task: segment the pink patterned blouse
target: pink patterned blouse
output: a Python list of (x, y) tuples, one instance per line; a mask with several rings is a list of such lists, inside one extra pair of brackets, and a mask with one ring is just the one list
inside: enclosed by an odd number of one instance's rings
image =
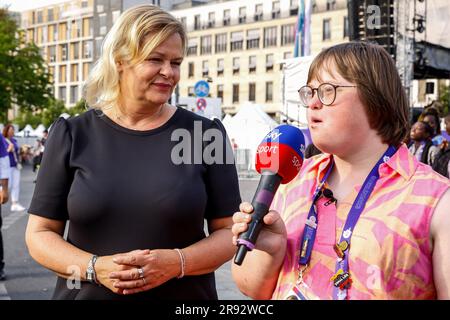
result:
[[(434, 172), (430, 167), (419, 162), (408, 151), (405, 145), (401, 145), (393, 157), (379, 168), (380, 177), (363, 211), (353, 232), (349, 254), (349, 270), (353, 282), (348, 292), (348, 299), (435, 299), (436, 295), (433, 279), (432, 256), (430, 238), (430, 224), (434, 209), (440, 198), (450, 186), (450, 180)], [(298, 277), (298, 258), (300, 245), (306, 218), (312, 203), (312, 194), (330, 163), (330, 154), (324, 154), (306, 160), (300, 173), (291, 183), (280, 187), (272, 207), (281, 214), (285, 222), (288, 234), (286, 255), (272, 299), (284, 299)], [(317, 233), (309, 266), (303, 277), (305, 285), (303, 292), (309, 299), (333, 299), (333, 283), (331, 279), (334, 275), (337, 256), (333, 247), (340, 237), (348, 213), (361, 186), (358, 186), (348, 198), (341, 200), (337, 210), (335, 204), (323, 206), (328, 199), (321, 198), (317, 203), (318, 219)]]

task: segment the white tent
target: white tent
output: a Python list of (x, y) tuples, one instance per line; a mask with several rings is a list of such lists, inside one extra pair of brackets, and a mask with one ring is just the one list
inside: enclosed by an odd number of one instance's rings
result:
[(244, 103), (234, 117), (226, 119), (225, 117), (223, 123), (227, 131), (227, 133), (230, 139), (234, 139), (238, 146), (238, 149), (244, 149), (249, 150), (249, 157), (251, 168), (254, 168), (254, 160), (256, 148), (265, 136), (269, 132), (278, 125), (272, 118), (265, 113), (260, 105), (249, 103)]
[(43, 124), (39, 124), (39, 125), (34, 131), (34, 135), (38, 137), (41, 137), (42, 136), (45, 129), (46, 129), (44, 125)]
[(27, 124), (22, 131), (18, 132), (16, 135), (16, 136), (21, 137), (36, 136), (34, 132), (34, 130), (30, 124)]

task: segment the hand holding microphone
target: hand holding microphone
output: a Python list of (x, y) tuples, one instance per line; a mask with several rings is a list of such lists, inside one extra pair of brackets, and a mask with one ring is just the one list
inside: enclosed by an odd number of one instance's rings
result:
[[(303, 135), (299, 129), (295, 127), (287, 125), (281, 125), (276, 128), (267, 135), (257, 149), (256, 158), (256, 170), (262, 174), (257, 190), (251, 204), (252, 208), (249, 208), (248, 204), (241, 204), (240, 210), (244, 212), (236, 213), (233, 217), (234, 224), (232, 230), (235, 235), (242, 232), (236, 242), (239, 247), (234, 261), (237, 265), (241, 265), (247, 252), (255, 248), (256, 241), (261, 230), (265, 225), (264, 221), (271, 226), (273, 233), (285, 236), (284, 224), (278, 214), (273, 211), (267, 217), (271, 203), (280, 183), (288, 183), (297, 175), (300, 170), (303, 161), (304, 141)], [(270, 242), (265, 247), (270, 250)], [(251, 212), (253, 208), (253, 212), (248, 218), (247, 214)], [(243, 222), (248, 222), (248, 227)]]

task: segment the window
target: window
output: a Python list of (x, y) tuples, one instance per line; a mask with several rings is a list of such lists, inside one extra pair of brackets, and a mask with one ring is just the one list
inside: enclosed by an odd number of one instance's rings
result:
[(264, 48), (274, 46), (278, 45), (277, 44), (277, 28), (276, 26), (274, 27), (268, 27), (264, 28)]
[(58, 25), (55, 24), (53, 28), (53, 39), (54, 41), (58, 41)]
[(201, 39), (201, 54), (210, 54), (211, 52), (211, 44), (212, 46), (211, 36), (209, 35), (207, 36), (202, 36)]
[(217, 76), (223, 76), (224, 70), (224, 59), (218, 59), (217, 62)]
[(256, 65), (257, 57), (255, 56), (249, 56), (249, 73), (252, 73), (256, 72)]
[(103, 14), (99, 14), (99, 21), (100, 31), (100, 35), (105, 35), (107, 32), (107, 17), (106, 13), (101, 13)]
[(186, 17), (182, 17), (180, 21), (186, 29), (187, 26), (187, 21)]
[(117, 20), (119, 17), (121, 13), (120, 10), (115, 10), (117, 11), (113, 11), (112, 14), (112, 23), (114, 24)]
[(243, 33), (241, 32), (232, 32), (231, 35), (231, 51), (243, 50)]
[(224, 10), (223, 19), (223, 25), (225, 26), (230, 25), (230, 10)]
[(281, 28), (281, 45), (284, 45), (291, 44), (295, 43), (295, 24), (291, 24), (287, 25), (283, 25)]
[(102, 48), (103, 38), (97, 38), (95, 39), (95, 43), (96, 57), (97, 57), (101, 54), (102, 50)]
[(434, 82), (426, 82), (426, 87), (425, 94), (432, 94), (436, 93), (434, 91), (434, 84), (435, 86)]
[(195, 96), (194, 89), (194, 87), (188, 87), (188, 96)]
[(65, 83), (66, 81), (66, 75), (67, 75), (66, 71), (66, 67), (67, 66), (63, 65), (59, 67), (59, 82), (61, 83)]
[(234, 57), (233, 60), (233, 75), (239, 74), (240, 66), (240, 61), (239, 57)]
[(83, 45), (84, 46), (83, 53), (83, 57), (86, 58), (92, 58), (93, 56), (93, 44), (92, 40), (88, 40), (90, 41), (85, 41)]
[(190, 78), (194, 77), (194, 64), (193, 62), (189, 62), (188, 65), (188, 77)]
[(82, 36), (84, 37), (88, 37), (93, 35), (93, 29), (92, 18), (85, 18), (87, 19), (83, 19), (83, 25)]
[(201, 28), (200, 19), (200, 15), (195, 15), (194, 20), (194, 30), (200, 30)]
[(265, 98), (266, 102), (272, 102), (273, 100), (273, 82), (266, 82), (266, 96)]
[(49, 51), (49, 54), (48, 52), (49, 57), (49, 61), (51, 62), (55, 62), (56, 60), (56, 46), (50, 46), (48, 47)]
[(326, 6), (326, 10), (328, 11), (333, 10), (335, 9), (336, 1), (334, 0), (327, 0)]
[(55, 9), (52, 8), (48, 9), (47, 13), (48, 17), (47, 15), (47, 21), (50, 22), (54, 20), (54, 10)]
[(225, 52), (227, 51), (227, 33), (220, 33), (222, 34), (217, 34), (215, 40), (215, 51), (216, 53)]
[(312, 13), (316, 13), (318, 10), (317, 4), (315, 0), (312, 0), (311, 6), (312, 10)]
[(72, 64), (71, 67), (71, 82), (75, 82), (79, 81), (78, 70), (78, 64)]
[(70, 103), (73, 104), (77, 102), (78, 100), (78, 86), (71, 86), (70, 89)]
[(65, 86), (61, 86), (60, 88), (59, 86), (59, 95), (58, 95), (60, 100), (62, 100), (65, 104), (67, 99), (66, 94), (66, 88)]
[(259, 47), (259, 43), (260, 33), (259, 29), (253, 29), (247, 31), (247, 49), (251, 49), (255, 48), (258, 49)]
[(208, 60), (206, 60), (202, 62), (202, 75), (203, 77), (207, 77), (209, 74), (209, 67)]
[(266, 57), (266, 71), (273, 71), (273, 54), (267, 54)]
[(92, 65), (91, 63), (83, 63), (83, 80), (87, 79), (89, 72), (91, 71)]
[(276, 19), (280, 18), (280, 2), (278, 1), (276, 1), (272, 3), (272, 19)]
[(249, 101), (251, 102), (255, 102), (256, 100), (256, 84), (254, 83), (249, 83)]
[(240, 7), (239, 10), (239, 22), (240, 24), (245, 23), (246, 23), (246, 7)]
[(62, 44), (61, 46), (60, 44), (61, 60), (62, 61), (66, 61), (67, 59), (67, 44)]
[(215, 14), (214, 12), (210, 12), (208, 15), (208, 27), (211, 28), (215, 27)]
[(197, 38), (193, 38), (188, 40), (188, 48), (187, 55), (189, 56), (193, 55), (197, 55), (198, 40)]
[(223, 85), (217, 85), (217, 98), (221, 98), (223, 101)]
[(323, 41), (332, 39), (331, 38), (331, 19), (324, 19), (323, 22)]
[(83, 0), (81, 3), (81, 7), (83, 8), (87, 8), (88, 6), (88, 1), (87, 0)]
[(72, 50), (72, 56), (74, 60), (79, 59), (79, 42), (74, 42), (76, 43), (71, 44)]
[(290, 0), (290, 16), (294, 16), (298, 15), (298, 5), (299, 1), (297, 0)]
[(255, 11), (254, 20), (257, 21), (262, 21), (263, 19), (263, 8), (262, 4), (257, 4), (255, 7)]
[(349, 37), (349, 20), (347, 16), (345, 16), (344, 19), (344, 32), (343, 36), (344, 38)]
[(233, 98), (232, 102), (234, 103), (238, 103), (239, 101), (239, 84), (233, 84)]
[(37, 11), (37, 23), (42, 23), (43, 21), (43, 12), (41, 11)]

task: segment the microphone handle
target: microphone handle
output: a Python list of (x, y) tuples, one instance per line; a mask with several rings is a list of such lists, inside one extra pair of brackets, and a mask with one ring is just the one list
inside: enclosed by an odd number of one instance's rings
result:
[(234, 264), (241, 265), (247, 252), (253, 250), (257, 238), (261, 230), (264, 225), (263, 218), (268, 212), (275, 194), (283, 178), (277, 174), (263, 172), (259, 184), (252, 201), (253, 210), (252, 217), (247, 230), (239, 236), (238, 243), (238, 249), (234, 260)]

